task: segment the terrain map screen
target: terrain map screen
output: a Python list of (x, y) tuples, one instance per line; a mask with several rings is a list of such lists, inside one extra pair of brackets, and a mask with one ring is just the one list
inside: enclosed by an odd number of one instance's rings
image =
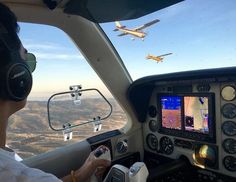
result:
[(189, 97), (184, 97), (184, 114), (185, 126), (185, 130), (190, 131), (204, 133), (209, 133), (208, 120), (208, 98), (206, 97), (191, 97), (187, 96)]

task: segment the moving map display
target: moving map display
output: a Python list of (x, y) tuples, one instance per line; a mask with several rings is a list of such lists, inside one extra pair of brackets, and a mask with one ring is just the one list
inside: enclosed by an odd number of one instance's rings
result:
[(190, 131), (204, 133), (209, 133), (208, 122), (208, 98), (206, 97), (184, 97), (184, 117), (185, 125), (184, 123), (185, 129), (185, 130)]

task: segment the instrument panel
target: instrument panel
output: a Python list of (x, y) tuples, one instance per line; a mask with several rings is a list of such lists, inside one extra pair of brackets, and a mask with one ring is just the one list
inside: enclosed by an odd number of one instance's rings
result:
[[(195, 83), (191, 85), (180, 84), (160, 84), (156, 83), (156, 87), (153, 90), (149, 105), (152, 114), (148, 113), (147, 118), (144, 124), (144, 134), (146, 143), (145, 150), (153, 152), (173, 159), (177, 159), (181, 156), (187, 157), (192, 164), (202, 168), (214, 171), (234, 177), (236, 177), (236, 101), (235, 97), (236, 89), (236, 84), (231, 82), (227, 83), (211, 83), (202, 85), (199, 79), (199, 83)], [(165, 102), (165, 104), (160, 104), (160, 99), (156, 98), (161, 94), (163, 97), (161, 102)], [(189, 90), (180, 89), (180, 87), (185, 88), (189, 87), (193, 88), (190, 93)], [(209, 94), (215, 95), (211, 97), (212, 100), (210, 104)], [(208, 102), (207, 105), (202, 107), (203, 102)], [(199, 123), (198, 115), (201, 115), (200, 119), (202, 123)], [(212, 131), (210, 139), (208, 137), (211, 129)], [(174, 87), (179, 87), (178, 91), (176, 92)], [(200, 105), (200, 110), (196, 111), (187, 111), (190, 110), (198, 110)], [(184, 107), (184, 109), (179, 109), (180, 107)], [(194, 129), (196, 124), (196, 132)], [(209, 118), (211, 113), (211, 120)]]
[(135, 109), (138, 114), (138, 119), (143, 125), (144, 140), (145, 146), (145, 150), (171, 159), (178, 159), (183, 156), (188, 159), (190, 163), (194, 166), (231, 177), (236, 177), (236, 67), (226, 68), (192, 71), (175, 73), (146, 77), (136, 81), (129, 90), (129, 98)]

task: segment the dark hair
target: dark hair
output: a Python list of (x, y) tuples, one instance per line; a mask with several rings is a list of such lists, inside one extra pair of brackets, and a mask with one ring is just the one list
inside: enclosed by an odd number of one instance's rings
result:
[[(0, 23), (7, 29), (8, 33), (11, 38), (12, 44), (13, 42), (15, 46), (20, 49), (20, 44), (21, 44), (19, 40), (18, 35), (17, 35), (20, 29), (18, 24), (17, 23), (17, 19), (14, 13), (5, 5), (1, 3), (0, 4)], [(6, 64), (6, 62), (8, 59), (9, 54), (6, 48), (2, 42), (0, 42), (0, 66), (2, 66)]]

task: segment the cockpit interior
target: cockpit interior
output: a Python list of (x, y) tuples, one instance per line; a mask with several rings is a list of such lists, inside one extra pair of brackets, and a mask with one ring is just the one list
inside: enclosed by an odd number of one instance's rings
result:
[[(156, 171), (163, 168), (174, 170), (168, 176), (164, 178), (166, 181), (178, 178), (182, 181), (185, 177), (189, 180), (204, 181), (228, 180), (226, 176), (230, 176), (234, 177), (234, 166), (235, 160), (234, 155), (235, 141), (234, 137), (235, 133), (234, 112), (234, 76), (235, 68), (219, 69), (192, 71), (181, 73), (162, 75), (159, 77), (152, 76), (138, 80), (132, 84), (129, 90), (129, 97), (138, 114), (139, 122), (143, 123), (143, 136), (145, 152), (145, 159), (147, 164), (154, 168), (153, 174), (150, 174), (149, 178), (154, 179), (159, 175), (155, 170), (154, 166), (158, 166)], [(190, 164), (193, 168), (186, 165), (186, 160)], [(171, 160), (167, 165), (165, 159)], [(164, 163), (160, 163), (159, 159), (163, 159)]]
[[(103, 23), (136, 19), (182, 2), (181, 0), (154, 0), (150, 1), (140, 0), (121, 1), (83, 0), (38, 0), (34, 1), (26, 0), (3, 0), (2, 2), (9, 6), (16, 15), (20, 22), (35, 23), (57, 27), (67, 34), (96, 73), (120, 105), (127, 117), (128, 122), (123, 127), (92, 136), (72, 144), (57, 148), (51, 151), (30, 157), (20, 161), (26, 165), (50, 173), (61, 179), (72, 170), (81, 166), (86, 159), (89, 153), (101, 145), (107, 146), (110, 150), (111, 166), (106, 172), (102, 180), (108, 182), (141, 182), (145, 181), (152, 182), (208, 182), (212, 181), (221, 182), (231, 182), (236, 181), (236, 66), (182, 71), (160, 74), (153, 74), (136, 79), (132, 79), (121, 57), (99, 24)], [(138, 52), (129, 51), (129, 47), (122, 47), (128, 52), (138, 55)], [(157, 67), (161, 64), (165, 64), (165, 59), (163, 63), (153, 63)], [(128, 40), (134, 44), (140, 40)], [(166, 60), (178, 53), (173, 53)], [(172, 25), (174, 30), (176, 25)]]

